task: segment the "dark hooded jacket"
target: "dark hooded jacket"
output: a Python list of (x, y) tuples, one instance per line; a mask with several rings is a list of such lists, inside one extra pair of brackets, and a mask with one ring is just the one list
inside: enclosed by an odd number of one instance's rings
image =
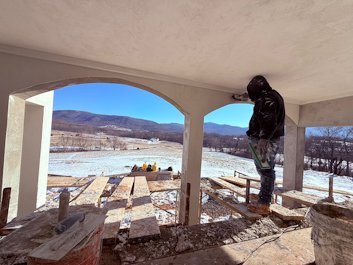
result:
[(284, 135), (284, 129), (285, 111), (284, 102), (282, 96), (276, 91), (272, 89), (264, 78), (264, 82), (259, 84), (259, 82), (255, 83), (250, 82), (248, 86), (248, 93), (251, 100), (255, 102), (253, 113), (249, 125), (249, 129), (246, 134), (250, 137), (267, 139), (271, 140), (276, 139)]

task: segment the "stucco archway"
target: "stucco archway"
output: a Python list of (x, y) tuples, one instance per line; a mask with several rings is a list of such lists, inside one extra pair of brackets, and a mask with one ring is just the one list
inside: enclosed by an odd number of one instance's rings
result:
[(4, 166), (6, 174), (3, 179), (4, 186), (8, 187), (12, 187), (12, 195), (9, 217), (22, 216), (32, 212), (37, 208), (45, 203), (46, 197), (46, 189), (49, 155), (51, 125), (53, 97), (53, 91), (66, 86), (75, 84), (102, 83), (122, 84), (147, 91), (154, 94), (163, 99), (175, 107), (183, 114), (182, 107), (172, 99), (161, 92), (147, 86), (121, 79), (100, 77), (92, 77), (88, 78), (80, 78), (70, 79), (35, 85), (31, 87), (16, 91), (9, 98), (9, 106), (5, 153)]

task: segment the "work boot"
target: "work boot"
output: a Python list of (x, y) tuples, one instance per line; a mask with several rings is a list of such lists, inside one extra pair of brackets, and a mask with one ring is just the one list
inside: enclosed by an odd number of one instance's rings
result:
[(269, 215), (271, 211), (270, 210), (270, 204), (265, 204), (257, 202), (255, 203), (251, 203), (247, 205), (248, 210), (249, 210), (254, 213), (256, 213), (262, 215)]

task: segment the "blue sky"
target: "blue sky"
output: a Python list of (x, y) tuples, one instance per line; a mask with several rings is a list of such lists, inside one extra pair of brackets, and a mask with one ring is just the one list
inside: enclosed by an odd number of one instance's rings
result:
[[(101, 114), (125, 116), (150, 120), (160, 123), (184, 123), (184, 117), (182, 113), (172, 105), (163, 99), (149, 92), (131, 86), (116, 84), (96, 83), (90, 84), (83, 84), (68, 86), (55, 91), (54, 102), (54, 110), (78, 110)], [(249, 104), (231, 104), (212, 112), (205, 117), (205, 122), (212, 122), (220, 124), (225, 124), (242, 127), (247, 127), (252, 113), (253, 106)]]

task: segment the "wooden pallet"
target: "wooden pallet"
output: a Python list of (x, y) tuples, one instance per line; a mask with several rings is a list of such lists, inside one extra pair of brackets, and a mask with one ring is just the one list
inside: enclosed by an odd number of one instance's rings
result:
[(97, 177), (71, 204), (72, 205), (93, 205), (97, 206), (97, 204), (104, 189), (109, 179), (109, 177)]
[(131, 222), (129, 233), (129, 240), (133, 241), (138, 238), (149, 238), (153, 237), (160, 236), (160, 231), (156, 217), (154, 207), (151, 200), (150, 193), (147, 182), (146, 177), (142, 176), (136, 176), (135, 180), (132, 203)]
[(105, 219), (103, 235), (104, 240), (111, 238), (115, 238), (118, 231), (119, 231), (120, 227), (121, 220), (124, 218), (126, 206), (130, 196), (133, 186), (135, 178), (133, 177), (124, 177), (112, 195), (110, 196), (108, 201), (104, 207), (108, 209), (107, 214), (107, 218)]

